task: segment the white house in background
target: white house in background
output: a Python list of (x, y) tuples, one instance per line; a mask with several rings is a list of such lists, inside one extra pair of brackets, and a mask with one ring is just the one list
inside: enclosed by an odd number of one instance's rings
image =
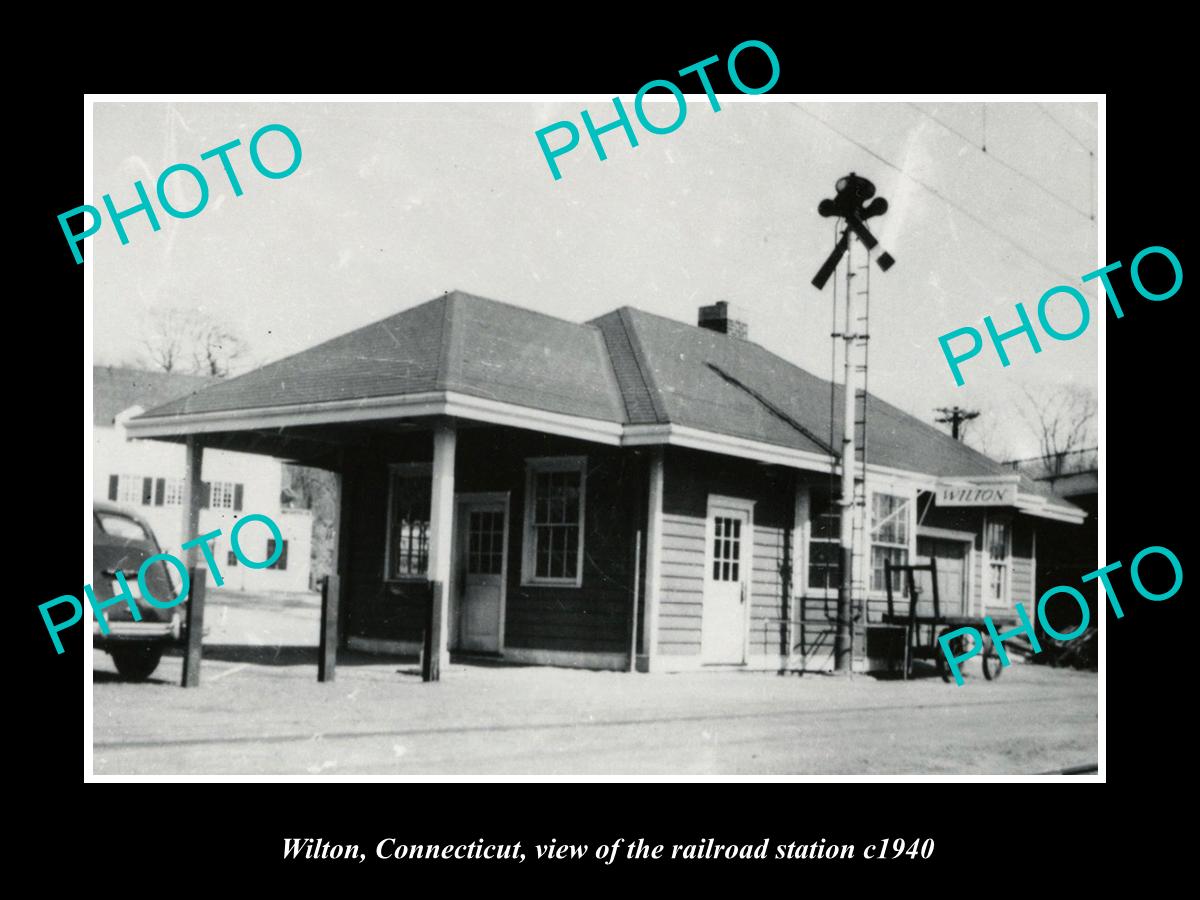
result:
[[(222, 590), (272, 591), (309, 591), (312, 522), (309, 510), (285, 508), (281, 502), (283, 465), (277, 458), (211, 449), (204, 456), (202, 474), (205, 489), (200, 517), (201, 534), (219, 529), (222, 535), (213, 543), (215, 559), (225, 580)], [(94, 396), (93, 441), (94, 498), (109, 500), (139, 513), (149, 521), (164, 552), (177, 554), (182, 543), (197, 535), (183, 535), (181, 498), (185, 468), (185, 446), (157, 441), (129, 439), (124, 424), (132, 415), (192, 393), (218, 380), (197, 376), (98, 366), (93, 368)], [(280, 527), (284, 545), (279, 559), (269, 569), (251, 569), (239, 564), (229, 544), (230, 531), (239, 517), (255, 513), (266, 515)], [(263, 523), (250, 523), (239, 535), (239, 543), (248, 559), (265, 560), (274, 552), (274, 541)]]

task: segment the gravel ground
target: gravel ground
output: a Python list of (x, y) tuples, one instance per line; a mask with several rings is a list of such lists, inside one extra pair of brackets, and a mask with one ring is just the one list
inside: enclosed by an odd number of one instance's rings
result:
[(414, 660), (343, 653), (334, 683), (316, 683), (316, 598), (312, 595), (210, 594), (202, 687), (180, 690), (181, 658), (166, 657), (149, 683), (121, 682), (106, 653), (94, 652), (94, 769), (96, 774), (660, 775), (1033, 774), (1097, 761), (1097, 675), (1016, 664), (994, 683), (973, 678), (960, 688), (930, 677), (907, 681), (727, 672), (645, 675), (538, 667), (452, 664), (437, 684), (422, 684)]

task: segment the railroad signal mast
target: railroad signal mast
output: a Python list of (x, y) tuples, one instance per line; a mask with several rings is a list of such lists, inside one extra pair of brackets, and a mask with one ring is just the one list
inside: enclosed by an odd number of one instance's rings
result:
[[(846, 279), (842, 326), (840, 332), (836, 279), (832, 294), (834, 355), (839, 341), (843, 348), (843, 390), (840, 507), (840, 573), (834, 639), (834, 670), (850, 674), (853, 666), (854, 624), (865, 608), (866, 581), (854, 579), (856, 546), (861, 553), (865, 548), (868, 495), (866, 488), (867, 450), (867, 401), (869, 349), (870, 267), (872, 252), (880, 245), (864, 222), (887, 212), (888, 201), (876, 196), (874, 183), (852, 172), (837, 181), (835, 198), (822, 200), (817, 209), (821, 216), (838, 218), (840, 234), (833, 249), (811, 282), (822, 291), (844, 258)], [(895, 261), (885, 250), (875, 258), (881, 270), (888, 271)], [(852, 245), (857, 242), (865, 249), (865, 261), (855, 267)], [(831, 433), (834, 427), (835, 409), (831, 402)], [(869, 578), (869, 566), (859, 568)]]

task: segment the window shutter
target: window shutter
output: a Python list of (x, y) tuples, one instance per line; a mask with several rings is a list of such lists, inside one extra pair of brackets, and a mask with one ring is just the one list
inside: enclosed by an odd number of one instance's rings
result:
[(110, 475), (109, 481), (108, 496), (109, 501), (117, 501), (118, 492), (119, 476), (114, 474), (115, 475)]
[(243, 504), (243, 484), (239, 483), (235, 485), (234, 498), (234, 511), (241, 511)]
[(211, 482), (201, 482), (200, 499), (200, 508), (208, 508), (210, 504), (211, 490)]
[(161, 506), (164, 504), (165, 478), (157, 478), (155, 484), (155, 494), (154, 505)]
[(152, 505), (153, 501), (154, 479), (149, 477), (144, 477), (142, 481), (142, 491), (141, 504), (147, 506)]
[(286, 539), (282, 541), (282, 549), (280, 557), (276, 562), (275, 567), (280, 570), (286, 570), (287, 564), (288, 541)]

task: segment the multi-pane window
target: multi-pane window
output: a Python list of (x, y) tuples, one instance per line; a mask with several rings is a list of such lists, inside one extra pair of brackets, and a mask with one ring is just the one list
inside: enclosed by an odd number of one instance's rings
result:
[[(186, 479), (178, 477), (153, 477), (121, 474), (109, 476), (108, 498), (115, 502), (128, 505), (159, 506), (178, 506), (183, 504)], [(243, 484), (233, 482), (215, 481), (203, 483), (201, 502), (209, 508), (241, 511), (243, 498)]]
[[(288, 541), (284, 539), (279, 550), (279, 557), (268, 567), (269, 569), (286, 570), (287, 566), (287, 559)], [(272, 538), (267, 538), (267, 560), (276, 554), (276, 541)]]
[(425, 578), (428, 571), (429, 538), (432, 480), (430, 467), (397, 466), (391, 471), (388, 559), (388, 577), (392, 579)]
[(164, 478), (163, 499), (163, 505), (173, 506), (182, 504), (184, 485), (184, 478)]
[(1001, 602), (1007, 599), (1010, 535), (1010, 528), (1008, 522), (992, 520), (988, 518), (985, 536), (990, 561), (989, 568), (989, 591), (988, 596), (992, 601)]
[(236, 484), (232, 482), (214, 481), (210, 484), (209, 507), (215, 509), (233, 509), (235, 505)]
[(827, 487), (813, 486), (810, 495), (810, 520), (808, 554), (808, 586), (813, 589), (836, 590), (840, 582), (840, 508), (837, 504), (832, 491)]
[(741, 520), (734, 517), (714, 516), (714, 543), (712, 555), (712, 580), (717, 581), (736, 582), (740, 580), (741, 536)]
[[(909, 552), (910, 522), (911, 505), (908, 497), (873, 492), (871, 515), (871, 559), (872, 569), (871, 588), (875, 591), (886, 591), (886, 577), (885, 562), (889, 562), (894, 566), (907, 564)], [(903, 594), (907, 592), (907, 580), (901, 577), (902, 573), (892, 570), (892, 589)]]
[(474, 510), (469, 513), (467, 559), (467, 575), (500, 575), (503, 569), (503, 545), (505, 513), (501, 510)]
[(129, 505), (138, 505), (143, 503), (144, 487), (144, 479), (140, 476), (123, 474), (118, 477), (115, 501), (119, 503)]
[(525, 581), (579, 585), (581, 581), (583, 546), (584, 500), (586, 461), (582, 458), (571, 457), (554, 459), (531, 460), (529, 465), (526, 522)]

